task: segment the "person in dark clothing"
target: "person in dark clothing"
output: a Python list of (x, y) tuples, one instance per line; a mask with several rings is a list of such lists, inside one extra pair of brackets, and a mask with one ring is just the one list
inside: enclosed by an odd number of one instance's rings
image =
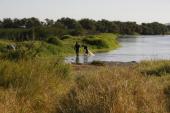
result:
[(85, 45), (83, 45), (84, 49), (84, 54), (87, 55), (89, 54), (88, 47)]
[(79, 56), (79, 52), (80, 46), (78, 43), (77, 41), (74, 47), (75, 53), (76, 51), (76, 56)]
[(85, 45), (83, 45), (84, 51), (84, 63), (88, 63), (88, 57), (89, 51), (87, 46)]

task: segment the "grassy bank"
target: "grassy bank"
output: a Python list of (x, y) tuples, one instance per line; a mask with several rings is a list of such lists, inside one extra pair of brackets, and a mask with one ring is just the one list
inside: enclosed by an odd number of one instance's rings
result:
[(67, 49), (68, 49), (72, 50), (68, 53), (74, 53), (74, 50), (69, 48), (73, 48), (76, 41), (80, 43), (81, 45), (86, 44), (84, 45), (88, 45), (89, 49), (94, 52), (108, 51), (119, 47), (119, 45), (117, 41), (118, 36), (114, 34), (108, 33), (105, 33), (97, 35), (92, 35), (80, 37), (73, 37), (66, 39), (64, 39), (64, 45), (66, 46), (66, 51), (70, 51), (68, 50)]
[[(18, 47), (16, 52), (19, 52), (13, 54), (18, 54), (23, 52), (28, 55), (31, 54), (33, 58), (34, 57), (37, 56), (42, 57), (57, 56), (61, 55), (59, 56), (73, 55), (74, 53), (74, 45), (76, 41), (83, 45), (83, 44), (88, 45), (89, 49), (94, 52), (105, 51), (107, 51), (119, 47), (119, 45), (116, 39), (117, 39), (117, 35), (107, 33), (105, 34), (94, 35), (88, 36), (70, 36), (68, 35), (64, 36), (60, 39), (59, 39), (55, 37), (51, 37), (46, 41), (34, 41), (14, 42), (6, 40), (0, 40), (0, 54), (7, 53), (7, 51), (6, 46), (12, 43), (13, 44), (17, 46), (15, 47)], [(81, 53), (83, 50), (84, 49), (81, 49)]]
[[(3, 113), (170, 113), (170, 75), (168, 70), (170, 69), (170, 61), (158, 61), (142, 62), (138, 64), (126, 66), (111, 66), (75, 65), (71, 65), (63, 64), (62, 60), (58, 59), (52, 60), (42, 60), (25, 60), (14, 62), (7, 60), (0, 60), (0, 75), (0, 112)], [(159, 77), (157, 74), (157, 70), (159, 70)], [(152, 72), (154, 73), (148, 73), (148, 71)]]

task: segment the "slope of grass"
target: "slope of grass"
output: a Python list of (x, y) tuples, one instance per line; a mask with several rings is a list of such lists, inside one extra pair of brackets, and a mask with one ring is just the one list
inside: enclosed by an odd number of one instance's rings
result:
[[(30, 42), (32, 41), (26, 41), (24, 42), (10, 42), (7, 44), (3, 43), (1, 46), (0, 51), (0, 58), (3, 59), (18, 60), (23, 59), (27, 59), (41, 57), (46, 58), (59, 57), (61, 56), (62, 58), (63, 51), (62, 47), (51, 44), (45, 43), (47, 42), (39, 41)], [(7, 49), (7, 45), (11, 44), (12, 43), (16, 46), (16, 50), (15, 51)]]
[[(17, 51), (12, 54), (18, 54), (22, 52), (20, 51), (25, 51), (29, 54), (36, 54), (37, 56), (44, 57), (60, 55), (63, 56), (74, 54), (74, 45), (77, 40), (81, 45), (87, 44), (90, 50), (94, 51), (92, 52), (102, 51), (106, 51), (117, 48), (118, 47), (118, 43), (116, 39), (117, 37), (116, 35), (107, 33), (109, 34), (103, 34), (88, 36), (68, 36), (70, 37), (62, 40), (57, 39), (58, 43), (59, 42), (61, 43), (57, 45), (53, 44), (50, 44), (54, 42), (52, 42), (48, 43), (44, 41), (34, 41), (14, 42), (10, 41), (0, 40), (0, 54), (4, 53), (8, 53), (7, 52), (6, 46), (12, 43), (12, 44), (16, 45), (18, 51)], [(83, 51), (83, 49), (80, 50)], [(27, 52), (29, 51), (30, 53)], [(51, 41), (53, 41), (52, 39)], [(26, 54), (25, 52), (24, 54)], [(17, 52), (19, 53), (16, 53)]]
[[(108, 51), (114, 49), (118, 48), (119, 46), (117, 39), (117, 35), (116, 35), (109, 33), (102, 33), (104, 34), (94, 35), (86, 36), (72, 37), (64, 40), (64, 44), (66, 48), (65, 49), (75, 48), (74, 47), (74, 45), (76, 41), (78, 42), (82, 45), (87, 45), (90, 50), (94, 52)], [(73, 53), (74, 51), (75, 50), (71, 49), (70, 53)], [(65, 51), (70, 51), (68, 50), (67, 50)]]

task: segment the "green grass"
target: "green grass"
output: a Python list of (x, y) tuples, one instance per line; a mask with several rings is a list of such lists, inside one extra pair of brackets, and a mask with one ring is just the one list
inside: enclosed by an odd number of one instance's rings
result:
[(143, 74), (151, 76), (160, 76), (169, 75), (170, 73), (170, 61), (163, 60), (161, 61), (154, 61), (150, 62), (144, 61), (141, 63), (141, 69), (140, 69)]
[(79, 42), (82, 46), (83, 44), (88, 45), (89, 49), (94, 52), (108, 51), (114, 49), (118, 48), (119, 46), (118, 42), (117, 41), (117, 35), (116, 35), (109, 33), (104, 33), (102, 34), (97, 35), (83, 36), (70, 38), (65, 40), (65, 42), (64, 42), (66, 46), (74, 48), (72, 47), (74, 47), (74, 44), (76, 41)]
[[(26, 59), (40, 57), (48, 58), (57, 56), (61, 56), (62, 57), (63, 52), (64, 54), (62, 47), (47, 43), (48, 42), (39, 41), (30, 42), (32, 41), (17, 42), (8, 42), (7, 44), (6, 40), (4, 44), (3, 42), (5, 41), (0, 41), (0, 43), (3, 43), (0, 46), (0, 55), (1, 53), (0, 57), (4, 59), (9, 59), (13, 60)], [(13, 43), (16, 47), (16, 51), (9, 50), (5, 47), (11, 43)]]
[[(49, 40), (47, 42), (43, 41), (37, 41), (31, 42), (33, 41), (16, 42), (1, 40), (0, 41), (0, 54), (5, 53), (6, 53), (7, 50), (5, 51), (6, 46), (10, 44), (11, 43), (13, 43), (18, 46), (19, 44), (20, 49), (22, 49), (24, 51), (23, 49), (27, 50), (29, 46), (32, 46), (31, 51), (29, 51), (33, 53), (38, 52), (37, 56), (44, 57), (58, 56), (61, 55), (61, 56), (72, 55), (75, 53), (74, 50), (74, 45), (77, 40), (81, 45), (85, 44), (88, 45), (89, 49), (94, 52), (105, 51), (111, 50), (116, 48), (120, 46), (119, 45), (116, 39), (117, 37), (117, 35), (111, 34), (107, 33), (109, 34), (103, 34), (88, 36), (65, 36), (68, 37), (62, 40), (56, 39), (54, 37), (54, 41), (51, 37), (50, 43)], [(81, 53), (83, 50), (84, 49), (81, 49)], [(53, 44), (54, 43), (56, 44)], [(20, 54), (20, 51), (19, 52)]]

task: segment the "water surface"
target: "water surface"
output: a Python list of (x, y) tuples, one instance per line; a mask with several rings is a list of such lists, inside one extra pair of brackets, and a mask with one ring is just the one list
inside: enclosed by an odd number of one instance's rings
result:
[[(167, 36), (137, 36), (136, 38), (132, 37), (128, 38), (123, 38), (119, 39), (119, 40), (121, 47), (115, 50), (113, 50), (108, 52), (100, 53), (96, 53), (95, 56), (89, 56), (88, 58), (88, 62), (94, 61), (114, 61), (127, 62), (136, 61), (138, 62), (144, 60), (157, 60), (166, 59), (170, 59), (170, 35), (165, 35)], [(66, 62), (75, 62), (76, 60), (76, 56), (66, 57)], [(80, 64), (84, 62), (84, 56), (80, 56), (78, 60), (79, 60)]]

